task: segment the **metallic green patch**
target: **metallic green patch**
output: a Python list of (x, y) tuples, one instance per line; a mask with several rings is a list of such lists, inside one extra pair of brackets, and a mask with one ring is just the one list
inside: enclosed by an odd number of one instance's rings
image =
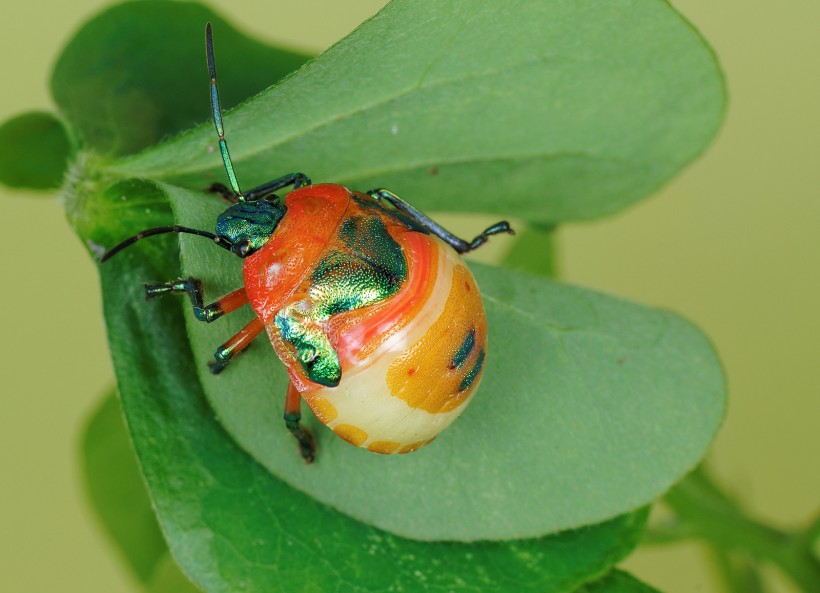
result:
[(393, 277), (400, 283), (406, 279), (407, 271), (405, 259), (400, 246), (389, 234), (382, 220), (377, 217), (366, 217), (362, 216), (348, 218), (343, 223), (339, 232), (339, 237), (356, 257), (361, 259), (382, 272)]
[(478, 354), (476, 362), (474, 366), (462, 380), (459, 386), (459, 391), (465, 391), (472, 385), (480, 372), (484, 362), (485, 357), (485, 353), (483, 349), (481, 349)]
[(450, 365), (450, 369), (460, 369), (475, 347), (475, 330), (473, 327), (468, 333), (463, 343), (455, 354)]
[(278, 313), (274, 319), (275, 326), (280, 330), (282, 338), (296, 348), (298, 355), (298, 359), (306, 375), (312, 381), (333, 388), (339, 384), (341, 377), (341, 368), (337, 353), (332, 347), (326, 334), (318, 327), (309, 323), (308, 319), (299, 315), (293, 307), (287, 307)]
[(397, 292), (407, 277), (406, 262), (400, 246), (389, 234), (382, 221), (376, 217), (354, 217), (345, 220), (340, 229), (339, 236), (345, 246), (346, 250), (332, 250), (318, 263), (311, 276), (310, 296), (314, 306), (311, 316), (315, 319), (326, 319), (336, 314), (357, 309), (384, 300)]

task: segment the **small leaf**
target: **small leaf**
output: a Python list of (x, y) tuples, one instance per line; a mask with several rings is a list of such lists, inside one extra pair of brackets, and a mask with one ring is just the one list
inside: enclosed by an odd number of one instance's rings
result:
[(619, 570), (613, 570), (603, 578), (591, 583), (585, 585), (576, 591), (576, 593), (660, 593), (658, 590), (638, 580), (629, 574)]
[[(492, 543), (428, 543), (406, 540), (360, 523), (317, 502), (271, 475), (233, 443), (216, 421), (203, 395), (177, 300), (167, 299), (144, 303), (140, 281), (174, 274), (173, 264), (135, 248), (124, 252), (101, 269), (106, 316), (114, 361), (129, 426), (158, 515), (176, 560), (188, 575), (205, 592), (333, 591), (349, 588), (365, 593), (391, 591), (431, 592), (514, 591), (546, 593), (570, 591), (607, 570), (634, 547), (644, 527), (646, 511), (640, 511), (597, 525), (544, 538)], [(440, 491), (440, 496), (458, 496), (458, 492)]]
[(150, 583), (145, 589), (145, 593), (197, 593), (201, 591), (191, 583), (185, 576), (171, 557), (168, 552), (161, 560), (158, 565)]
[(555, 278), (557, 271), (556, 254), (555, 227), (535, 224), (516, 230), (517, 236), (512, 248), (503, 259), (503, 265), (510, 268), (549, 278)]
[(28, 112), (9, 119), (0, 126), (0, 182), (10, 187), (40, 190), (54, 189), (60, 187), (74, 149), (62, 122), (52, 114), (44, 112)]
[(86, 143), (101, 153), (122, 155), (134, 153), (210, 118), (208, 94), (209, 79), (205, 63), (205, 23), (212, 22), (219, 31), (218, 48), (220, 57), (234, 65), (221, 74), (221, 97), (225, 107), (230, 107), (255, 94), (301, 66), (308, 57), (290, 51), (269, 47), (244, 36), (208, 8), (195, 3), (148, 0), (121, 4), (110, 8), (86, 23), (68, 44), (55, 67), (51, 82), (52, 94), (63, 113), (79, 131)]
[[(479, 11), (467, 0), (396, 0), (299, 72), (230, 113), (224, 123), (243, 187), (248, 188), (289, 172), (302, 171), (316, 181), (339, 182), (360, 190), (387, 186), (423, 210), (481, 211), (545, 222), (596, 218), (614, 212), (653, 192), (705, 149), (723, 119), (726, 90), (711, 48), (665, 0), (602, 2), (595, 0), (518, 0), (482, 4)], [(200, 190), (222, 176), (214, 132), (207, 123), (193, 132), (111, 166), (118, 175), (161, 179)], [(244, 62), (217, 51), (220, 73), (245, 70)], [(198, 103), (204, 111), (208, 102), (203, 91)], [(221, 27), (214, 27), (217, 41), (222, 35)]]
[[(432, 444), (410, 455), (384, 457), (350, 446), (312, 418), (308, 423), (317, 435), (321, 452), (316, 464), (305, 467), (281, 418), (288, 376), (264, 335), (223, 374), (212, 376), (206, 365), (216, 348), (251, 319), (248, 307), (213, 324), (197, 322), (185, 303), (189, 334), (205, 391), (227, 431), (266, 468), (295, 487), (344, 512), (386, 530), (417, 539), (475, 540), (538, 536), (601, 521), (648, 504), (689, 471), (705, 453), (723, 417), (725, 401), (724, 377), (711, 345), (697, 329), (676, 315), (509, 270), (476, 265), (472, 266), (482, 292), (489, 323), (489, 349), (484, 379), (469, 409)], [(199, 237), (182, 236), (182, 273), (202, 280), (209, 301), (242, 285), (240, 260)], [(165, 186), (180, 224), (209, 230), (226, 204), (208, 195)]]
[(92, 415), (86, 427), (82, 443), (82, 466), (85, 483), (91, 505), (106, 532), (110, 536), (131, 570), (142, 583), (149, 582), (162, 558), (167, 555), (167, 547), (161, 534), (127, 433), (124, 426), (119, 403), (114, 395), (110, 393)]

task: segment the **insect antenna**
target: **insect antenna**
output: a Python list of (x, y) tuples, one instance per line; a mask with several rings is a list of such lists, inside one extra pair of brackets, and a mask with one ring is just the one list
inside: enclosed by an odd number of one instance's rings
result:
[(237, 201), (246, 201), (240, 189), (236, 175), (228, 149), (224, 134), (221, 104), (220, 103), (216, 78), (216, 70), (214, 56), (211, 22), (206, 24), (206, 49), (208, 69), (210, 77), (210, 93), (213, 121), (219, 140), (219, 145), (222, 158), (231, 188), (236, 195)]
[(150, 236), (167, 233), (185, 233), (197, 235), (209, 238), (217, 245), (227, 250), (231, 250), (232, 244), (231, 242), (212, 233), (177, 225), (172, 226), (158, 227), (145, 230), (121, 242), (106, 252), (101, 258), (100, 263), (104, 263), (122, 250), (142, 239)]

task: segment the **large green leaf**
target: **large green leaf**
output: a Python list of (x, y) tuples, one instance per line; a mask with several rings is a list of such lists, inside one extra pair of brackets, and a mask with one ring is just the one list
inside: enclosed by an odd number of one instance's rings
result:
[[(651, 502), (691, 469), (704, 454), (724, 414), (724, 381), (711, 345), (696, 328), (675, 315), (513, 271), (473, 265), (486, 305), (490, 327), (488, 360), (484, 380), (470, 409), (431, 445), (411, 455), (384, 457), (348, 445), (312, 419), (307, 422), (317, 434), (320, 451), (317, 464), (304, 466), (281, 419), (287, 377), (264, 335), (224, 373), (213, 377), (205, 365), (217, 347), (251, 318), (248, 308), (209, 325), (195, 321), (186, 302), (188, 328), (202, 384), (221, 422), (240, 444), (274, 474), (325, 503), (386, 530), (419, 539), (500, 539), (535, 536), (604, 520)], [(241, 261), (200, 237), (183, 236), (182, 274), (203, 279), (208, 300), (241, 286)], [(219, 198), (166, 186), (180, 224), (208, 229), (225, 205)]]
[[(544, 538), (494, 543), (429, 543), (405, 540), (354, 520), (304, 495), (270, 474), (234, 444), (215, 420), (202, 392), (178, 303), (173, 300), (144, 303), (140, 281), (172, 274), (174, 266), (152, 252), (133, 248), (102, 268), (102, 283), (109, 334), (126, 417), (163, 531), (178, 563), (196, 584), (207, 592), (334, 591), (380, 592), (387, 591), (435, 592), (506, 591), (568, 592), (604, 573), (635, 545), (647, 518), (644, 510), (597, 525)], [(286, 454), (296, 455), (290, 446)]]
[[(693, 28), (664, 0), (626, 0), (614, 3), (594, 0), (519, 0), (475, 3), (464, 0), (394, 0), (373, 18), (299, 72), (230, 113), (224, 120), (242, 184), (247, 188), (291, 171), (303, 171), (317, 181), (342, 182), (362, 190), (387, 185), (423, 209), (483, 211), (541, 221), (589, 219), (613, 212), (649, 194), (699, 154), (714, 136), (723, 116), (725, 97), (721, 74), (709, 47)], [(206, 124), (194, 131), (111, 166), (120, 175), (163, 179), (199, 189), (222, 177), (212, 128)], [(227, 73), (247, 72), (247, 63), (217, 50), (224, 90), (232, 86)], [(208, 99), (203, 91), (197, 103), (205, 113)], [(201, 51), (199, 39), (179, 40)], [(224, 28), (214, 27), (218, 44)]]
[(55, 67), (51, 82), (52, 93), (61, 110), (77, 129), (86, 143), (99, 152), (109, 154), (130, 154), (209, 119), (208, 87), (209, 83), (205, 62), (204, 27), (209, 20), (220, 31), (219, 52), (222, 59), (237, 66), (221, 74), (223, 85), (222, 101), (228, 108), (264, 89), (303, 64), (308, 57), (293, 52), (264, 45), (241, 34), (208, 8), (196, 3), (149, 0), (122, 4), (108, 9), (89, 21), (77, 32), (63, 52)]

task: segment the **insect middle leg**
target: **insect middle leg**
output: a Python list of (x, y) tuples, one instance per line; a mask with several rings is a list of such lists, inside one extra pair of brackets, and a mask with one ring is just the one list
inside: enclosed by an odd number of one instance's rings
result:
[(490, 236), (501, 233), (515, 234), (507, 221), (499, 221), (486, 229), (471, 241), (464, 240), (451, 233), (414, 207), (389, 190), (383, 189), (374, 189), (365, 193), (378, 200), (384, 200), (388, 202), (397, 210), (409, 217), (416, 223), (441, 239), (452, 247), (459, 253), (465, 253), (476, 249), (485, 243)]
[(209, 323), (220, 317), (237, 309), (248, 302), (248, 297), (244, 288), (236, 290), (208, 305), (204, 305), (202, 282), (193, 278), (181, 279), (169, 283), (145, 284), (146, 300), (173, 293), (187, 294), (190, 299), (195, 317), (199, 320)]
[(253, 340), (259, 335), (264, 328), (264, 324), (260, 318), (256, 317), (215, 351), (214, 356), (215, 360), (208, 363), (209, 368), (213, 374), (218, 374), (224, 370), (232, 360), (245, 351)]
[(288, 387), (285, 406), (284, 417), (286, 426), (291, 433), (297, 440), (299, 446), (300, 454), (306, 463), (311, 463), (315, 460), (316, 444), (315, 439), (311, 432), (300, 424), (301, 416), (301, 395), (291, 382)]

